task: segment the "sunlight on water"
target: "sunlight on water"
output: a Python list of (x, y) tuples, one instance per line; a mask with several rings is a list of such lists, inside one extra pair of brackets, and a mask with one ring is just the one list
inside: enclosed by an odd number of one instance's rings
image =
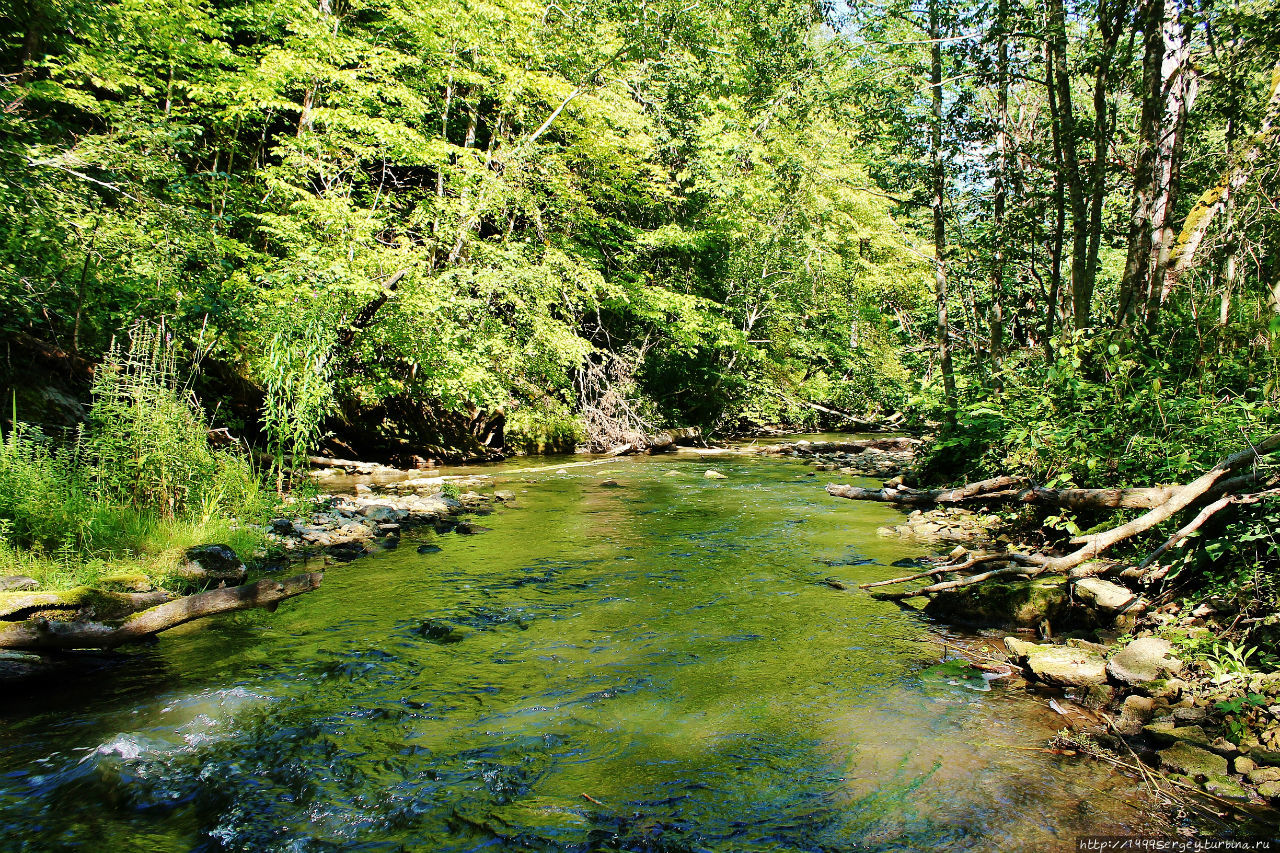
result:
[[(932, 627), (912, 612), (822, 584), (830, 576), (850, 585), (895, 574), (889, 563), (921, 554), (921, 547), (875, 536), (875, 528), (898, 516), (892, 508), (831, 500), (804, 466), (778, 460), (716, 458), (728, 481), (704, 480), (707, 463), (684, 457), (617, 459), (604, 466), (508, 475), (498, 473), (499, 487), (516, 491), (519, 505), (489, 516), (482, 537), (422, 532), (392, 551), (328, 570), (322, 589), (268, 613), (235, 614), (172, 634), (113, 668), (9, 707), (0, 739), (0, 824), (4, 850), (526, 850), (749, 851), (1070, 849), (1076, 834), (1141, 828), (1146, 807), (1134, 782), (1095, 765), (1035, 752), (1058, 724), (1042, 699), (1006, 691), (942, 658)], [(417, 554), (420, 543), (436, 543), (439, 553)], [(606, 475), (624, 487), (600, 488)]]

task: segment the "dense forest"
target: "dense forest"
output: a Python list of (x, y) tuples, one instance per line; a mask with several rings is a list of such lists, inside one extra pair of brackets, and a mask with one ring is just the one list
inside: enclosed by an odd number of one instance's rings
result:
[[(1012, 472), (1077, 486), (1181, 482), (1276, 423), (1280, 305), (1279, 151), (1280, 69), (1275, 3), (1138, 0), (826, 5), (803, 2), (453, 3), (371, 0), (64, 3), (24, 0), (7, 5), (0, 45), (0, 307), (7, 420), (66, 430), (84, 419), (90, 386), (110, 397), (110, 377), (159, 363), (175, 388), (193, 385), (204, 411), (184, 414), (269, 453), (278, 473), (316, 449), (407, 464), (581, 445), (605, 450), (621, 436), (681, 425), (724, 436), (769, 426), (847, 428), (886, 422), (938, 435), (921, 477), (939, 480)], [(120, 373), (129, 333), (149, 341)], [(97, 416), (99, 440), (120, 424)]]

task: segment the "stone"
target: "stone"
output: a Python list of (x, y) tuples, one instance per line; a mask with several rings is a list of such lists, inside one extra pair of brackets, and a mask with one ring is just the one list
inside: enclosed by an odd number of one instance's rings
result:
[(931, 617), (947, 623), (983, 628), (1035, 628), (1046, 620), (1058, 630), (1069, 630), (1072, 623), (1070, 595), (1062, 578), (1043, 578), (1008, 582), (992, 581), (946, 591), (933, 596), (925, 605), (924, 612)]
[(1280, 798), (1280, 782), (1265, 782), (1257, 786), (1257, 790), (1259, 795), (1269, 799), (1273, 799)]
[(359, 513), (372, 522), (380, 524), (385, 523), (401, 523), (408, 519), (410, 515), (409, 511), (385, 505), (375, 504), (362, 507)]
[(198, 584), (205, 583), (237, 585), (247, 578), (247, 568), (232, 549), (228, 546), (220, 544), (209, 544), (190, 548), (184, 554), (184, 560), (174, 571), (175, 576), (185, 581)]
[(1181, 671), (1183, 664), (1180, 660), (1171, 657), (1172, 646), (1169, 641), (1153, 637), (1135, 639), (1112, 657), (1107, 664), (1107, 672), (1116, 681), (1127, 684), (1136, 685), (1152, 682)]
[(455, 531), (460, 534), (467, 535), (475, 535), (491, 531), (493, 529), (486, 527), (467, 521), (462, 521), (457, 524)]
[(1157, 753), (1160, 758), (1162, 768), (1202, 781), (1212, 778), (1227, 778), (1229, 771), (1227, 759), (1186, 743), (1180, 742)]
[(1256, 765), (1250, 758), (1243, 756), (1238, 756), (1234, 762), (1234, 772), (1246, 775), (1256, 769)]
[(1023, 640), (1013, 637), (1006, 637), (1004, 640), (1005, 647), (1011, 656), (1018, 659), (1026, 659), (1032, 653), (1046, 647), (1039, 644)]
[(416, 550), (418, 554), (423, 554), (438, 553), (442, 551), (442, 548), (433, 544), (424, 544), (419, 546)]
[(1095, 577), (1087, 577), (1076, 581), (1073, 588), (1078, 599), (1105, 611), (1114, 612), (1126, 609), (1136, 601), (1136, 596), (1128, 589), (1112, 582)]
[(13, 592), (34, 590), (39, 588), (39, 583), (36, 579), (26, 576), (14, 575), (8, 576), (0, 577), (0, 592)]
[(1055, 686), (1086, 688), (1104, 683), (1106, 679), (1106, 662), (1101, 656), (1090, 651), (1061, 646), (1042, 646), (1027, 656), (1027, 667), (1038, 681)]
[(1237, 782), (1229, 777), (1225, 776), (1214, 776), (1206, 779), (1204, 783), (1204, 789), (1209, 793), (1223, 799), (1238, 802), (1248, 802), (1252, 799), (1248, 791)]
[(713, 469), (708, 469), (703, 476), (707, 479), (720, 480), (727, 479), (727, 476)]
[(671, 470), (666, 472), (663, 476), (666, 477), (674, 477), (681, 476), (681, 471)]
[(1174, 709), (1173, 714), (1174, 719), (1178, 725), (1191, 725), (1202, 722), (1208, 714), (1204, 708), (1196, 707), (1180, 707)]
[[(1280, 783), (1280, 767), (1259, 767), (1249, 771), (1244, 771), (1251, 782), (1255, 784), (1274, 783)], [(1238, 764), (1243, 759), (1236, 759)]]
[(1134, 694), (1125, 698), (1122, 707), (1122, 716), (1139, 721), (1146, 722), (1152, 718), (1155, 712), (1155, 702), (1151, 698)]
[(615, 479), (610, 478), (602, 481), (599, 485), (604, 488), (622, 488), (622, 484)]
[(515, 492), (508, 490), (498, 490), (493, 493), (495, 498), (504, 503), (510, 503), (516, 501), (516, 496)]

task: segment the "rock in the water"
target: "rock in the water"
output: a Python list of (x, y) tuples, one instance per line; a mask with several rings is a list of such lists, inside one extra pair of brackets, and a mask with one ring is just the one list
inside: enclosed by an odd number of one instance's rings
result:
[(467, 521), (462, 521), (457, 524), (455, 531), (460, 534), (469, 535), (473, 535), (488, 532), (493, 529), (486, 527)]
[(1204, 783), (1204, 787), (1207, 792), (1222, 799), (1244, 803), (1250, 802), (1252, 798), (1247, 790), (1234, 780), (1226, 776), (1208, 777)]
[(426, 640), (439, 644), (449, 644), (459, 642), (467, 636), (453, 624), (438, 620), (426, 620), (414, 629), (414, 633)]
[(16, 575), (0, 577), (0, 592), (13, 592), (34, 590), (39, 588), (39, 583), (36, 579), (26, 576), (21, 576)]
[(1135, 639), (1123, 649), (1111, 657), (1107, 664), (1107, 672), (1115, 680), (1125, 684), (1136, 685), (1155, 681), (1177, 673), (1182, 669), (1183, 663), (1179, 660), (1170, 656), (1173, 647), (1169, 641), (1153, 637)]
[(1136, 602), (1136, 596), (1128, 589), (1112, 582), (1095, 577), (1086, 577), (1075, 582), (1074, 589), (1077, 599), (1106, 611), (1113, 612), (1126, 609)]
[(1151, 719), (1155, 712), (1155, 702), (1151, 698), (1134, 694), (1125, 698), (1122, 708), (1122, 716), (1145, 723)]
[(666, 477), (672, 477), (681, 476), (681, 471), (671, 470), (666, 472), (663, 476)]
[(442, 548), (433, 544), (424, 544), (419, 546), (416, 550), (418, 554), (426, 554), (442, 552)]
[(1280, 782), (1265, 782), (1257, 786), (1257, 790), (1260, 795), (1269, 799), (1275, 799), (1280, 798)]
[(1280, 784), (1280, 767), (1260, 767), (1246, 772), (1250, 781), (1259, 785), (1267, 783)]
[(951, 624), (996, 628), (1035, 627), (1047, 619), (1057, 630), (1068, 630), (1073, 623), (1070, 599), (1065, 582), (1058, 577), (1001, 583), (990, 582), (952, 589), (933, 596), (923, 609), (929, 616)]
[(210, 544), (189, 548), (184, 555), (184, 562), (175, 569), (174, 576), (191, 583), (225, 583), (229, 585), (236, 585), (243, 582), (247, 576), (247, 568), (232, 549), (228, 546), (220, 544)]
[(1037, 680), (1054, 686), (1071, 687), (1087, 687), (1103, 684), (1106, 679), (1106, 662), (1101, 656), (1091, 651), (1056, 645), (1052, 646), (1041, 646), (1027, 655), (1027, 667)]
[(375, 523), (401, 523), (407, 520), (410, 515), (409, 511), (379, 504), (374, 504), (361, 507), (360, 512), (364, 517)]
[(727, 476), (719, 472), (709, 468), (704, 474), (704, 478), (718, 480), (727, 479)]
[(494, 492), (494, 497), (498, 500), (504, 503), (510, 503), (516, 501), (516, 496), (515, 492), (508, 490), (498, 490)]
[(622, 488), (622, 485), (615, 479), (609, 478), (601, 482), (600, 486), (604, 488)]
[(1180, 742), (1158, 752), (1162, 767), (1173, 772), (1182, 774), (1202, 782), (1208, 779), (1225, 779), (1228, 775), (1228, 763), (1225, 758), (1186, 743)]

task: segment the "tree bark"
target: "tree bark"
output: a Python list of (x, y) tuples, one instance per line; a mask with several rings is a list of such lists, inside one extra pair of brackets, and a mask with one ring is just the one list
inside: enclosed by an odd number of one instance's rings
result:
[(36, 618), (0, 626), (0, 648), (31, 650), (57, 650), (91, 648), (107, 649), (142, 639), (193, 620), (220, 613), (260, 607), (274, 610), (280, 601), (319, 588), (323, 573), (314, 572), (298, 575), (283, 581), (265, 579), (251, 585), (218, 589), (169, 601), (133, 614), (117, 624), (91, 621), (58, 621), (45, 618)]
[(1067, 59), (1067, 43), (1064, 5), (1063, 0), (1048, 0), (1049, 43), (1054, 59), (1053, 64), (1057, 106), (1051, 117), (1058, 124), (1063, 169), (1063, 179), (1070, 203), (1072, 236), (1071, 267), (1071, 308), (1076, 329), (1087, 326), (1093, 287), (1087, 280), (1088, 230), (1088, 213), (1079, 161), (1079, 134), (1074, 113)]
[(942, 149), (943, 110), (941, 24), (938, 5), (942, 0), (929, 0), (930, 84), (932, 96), (931, 149), (933, 193), (932, 207), (935, 254), (935, 291), (938, 328), (939, 359), (949, 420), (954, 421), (958, 404), (951, 350), (947, 300), (948, 275), (946, 249), (945, 204), (945, 174)]
[(1155, 195), (1159, 117), (1161, 105), (1161, 67), (1164, 51), (1163, 25), (1164, 21), (1164, 0), (1145, 0), (1141, 6), (1144, 50), (1143, 65), (1143, 94), (1140, 115), (1137, 162), (1135, 166), (1126, 264), (1120, 285), (1116, 324), (1127, 325), (1138, 312), (1149, 286)]

